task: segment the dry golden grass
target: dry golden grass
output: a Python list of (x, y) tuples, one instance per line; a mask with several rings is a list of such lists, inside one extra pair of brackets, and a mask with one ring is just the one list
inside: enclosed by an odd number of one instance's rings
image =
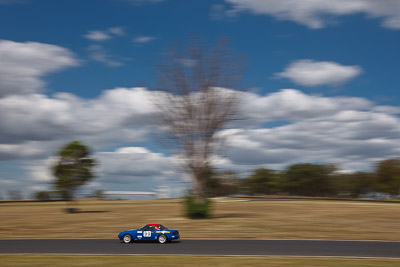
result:
[(12, 267), (27, 266), (56, 266), (60, 267), (87, 266), (118, 266), (122, 267), (127, 266), (222, 266), (227, 266), (231, 267), (240, 266), (256, 266), (283, 267), (287, 266), (328, 267), (376, 266), (385, 267), (396, 267), (400, 265), (400, 260), (390, 259), (349, 259), (327, 258), (303, 258), (263, 257), (203, 257), (181, 256), (38, 256), (19, 255), (17, 256), (0, 256), (1, 266), (5, 267), (8, 266)]
[(400, 203), (355, 202), (314, 200), (279, 200), (240, 202), (213, 202), (212, 219), (192, 220), (183, 217), (183, 207), (180, 200), (120, 201), (80, 200), (78, 206), (82, 213), (72, 214), (65, 213), (66, 204), (62, 202), (34, 203), (0, 203), (0, 238), (115, 238), (120, 231), (139, 227), (147, 223), (160, 223), (179, 230), (183, 238), (237, 238), (260, 239), (324, 239), (347, 240), (385, 240), (400, 241)]

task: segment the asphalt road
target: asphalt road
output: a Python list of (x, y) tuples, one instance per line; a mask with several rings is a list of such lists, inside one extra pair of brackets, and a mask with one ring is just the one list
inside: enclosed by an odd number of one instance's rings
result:
[(203, 240), (189, 239), (171, 243), (164, 244), (152, 243), (139, 243), (125, 244), (121, 243), (116, 239), (0, 239), (0, 254), (117, 254), (164, 255), (258, 255), (265, 256), (278, 255), (285, 256), (334, 256), (357, 257), (379, 257), (400, 258), (400, 242), (347, 241), (295, 240)]

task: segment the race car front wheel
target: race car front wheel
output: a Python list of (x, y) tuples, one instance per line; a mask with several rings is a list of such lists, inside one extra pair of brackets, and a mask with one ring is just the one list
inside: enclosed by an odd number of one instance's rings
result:
[(158, 238), (158, 242), (162, 244), (166, 243), (168, 240), (166, 236), (167, 235), (161, 234), (163, 235), (159, 235)]
[(123, 237), (123, 242), (126, 243), (131, 243), (132, 242), (132, 238), (131, 235), (127, 234), (126, 233)]

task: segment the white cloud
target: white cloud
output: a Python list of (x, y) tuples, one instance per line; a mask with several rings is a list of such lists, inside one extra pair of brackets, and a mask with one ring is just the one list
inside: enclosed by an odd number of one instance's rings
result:
[[(100, 167), (98, 172), (99, 176), (96, 180), (102, 184), (107, 190), (126, 191), (157, 191), (162, 188), (172, 191), (165, 187), (182, 188), (187, 187), (182, 184), (185, 177), (179, 172), (174, 158), (158, 153), (153, 152), (146, 148), (142, 147), (124, 147), (112, 152), (104, 152), (96, 153), (95, 156), (99, 161)], [(175, 192), (174, 196), (180, 196), (179, 192)]]
[(118, 149), (114, 152), (101, 152), (96, 155), (99, 159), (101, 163), (101, 172), (105, 175), (124, 175), (137, 177), (158, 176), (163, 176), (164, 172), (172, 171), (174, 167), (173, 161), (169, 158), (160, 153), (154, 153), (143, 147), (126, 147)]
[(156, 37), (148, 36), (140, 36), (133, 39), (133, 41), (134, 43), (138, 44), (142, 44), (150, 42), (156, 39)]
[(377, 106), (372, 110), (379, 112), (390, 114), (400, 114), (400, 107), (388, 106)]
[[(312, 161), (324, 159), (319, 153), (326, 153), (326, 149), (333, 149), (347, 156), (352, 143), (355, 147), (350, 156), (359, 155), (358, 161), (369, 158), (374, 153), (379, 158), (393, 156), (398, 149), (400, 126), (398, 117), (392, 114), (400, 108), (388, 106), (376, 106), (371, 102), (363, 98), (341, 97), (327, 97), (306, 94), (294, 89), (286, 89), (263, 96), (251, 93), (244, 93), (243, 98), (242, 114), (246, 120), (233, 122), (237, 130), (228, 130), (223, 133), (229, 137), (236, 138), (234, 142), (243, 151), (236, 155), (253, 154), (244, 160), (250, 162), (260, 149), (265, 149), (266, 158), (258, 157), (258, 161), (268, 163), (268, 159), (273, 158), (272, 163), (278, 161), (285, 165), (292, 158), (302, 154), (307, 147), (313, 147), (313, 152), (306, 158)], [(2, 159), (48, 157), (64, 143), (75, 139), (82, 140), (98, 150), (116, 142), (120, 144), (135, 142), (149, 141), (157, 126), (153, 119), (155, 108), (151, 102), (152, 92), (142, 88), (118, 88), (104, 92), (98, 99), (84, 100), (70, 94), (58, 94), (52, 97), (42, 95), (12, 96), (0, 99), (0, 123), (2, 127), (0, 131), (0, 155)], [(125, 154), (146, 155), (151, 152), (143, 148), (128, 147), (114, 151), (120, 156)], [(333, 153), (328, 153), (325, 157), (327, 163)], [(267, 152), (272, 145), (276, 151), (272, 153)], [(236, 159), (235, 163), (241, 163)]]
[(125, 35), (125, 31), (123, 27), (110, 27), (109, 29), (108, 27), (108, 32), (113, 35), (116, 36), (121, 36)]
[(84, 37), (90, 40), (95, 41), (103, 41), (111, 38), (111, 37), (108, 33), (101, 31), (89, 31), (88, 33), (84, 35)]
[(21, 143), (12, 144), (2, 143), (0, 145), (0, 160), (11, 160), (28, 158), (33, 159), (31, 158), (42, 157), (46, 155), (45, 149), (50, 145), (43, 140), (42, 142), (34, 141), (28, 141)]
[[(116, 67), (124, 65), (120, 60), (116, 60), (103, 46), (99, 45), (90, 45), (88, 48), (90, 58), (95, 61), (103, 63), (111, 67)], [(86, 34), (82, 36), (92, 41), (103, 41), (118, 37), (125, 35), (125, 31), (123, 27), (111, 27), (102, 31), (100, 30), (90, 31)]]
[[(143, 144), (153, 141), (150, 137), (161, 130), (153, 119), (155, 108), (151, 101), (154, 92), (143, 88), (116, 88), (106, 91), (96, 99), (82, 99), (72, 94), (60, 93), (51, 97), (38, 94), (19, 96), (8, 96), (0, 99), (0, 160), (24, 159), (24, 169), (30, 172), (30, 177), (20, 181), (26, 184), (40, 185), (48, 182), (51, 178), (47, 169), (52, 155), (65, 143), (74, 140), (80, 140), (95, 150), (94, 156), (100, 160), (99, 178), (95, 180), (102, 184), (106, 190), (121, 190), (127, 187), (131, 190), (149, 190), (170, 180), (174, 185), (181, 183), (181, 175), (176, 168), (179, 158), (156, 152)], [(325, 97), (321, 95), (310, 95), (294, 89), (286, 89), (266, 95), (245, 92), (242, 96), (242, 115), (246, 120), (233, 121), (232, 128), (221, 132), (226, 138), (226, 158), (218, 159), (218, 166), (244, 173), (255, 168), (262, 167), (281, 169), (290, 164), (301, 162), (336, 163), (345, 170), (366, 170), (375, 162), (384, 158), (397, 157), (400, 153), (400, 119), (396, 114), (400, 108), (396, 106), (378, 106), (364, 98), (348, 97)], [(131, 145), (141, 141), (140, 147)], [(114, 152), (105, 152), (111, 147)]]
[(308, 163), (313, 162), (338, 164), (340, 168), (353, 171), (369, 169), (376, 161), (386, 158), (399, 156), (400, 148), (398, 144), (400, 140), (400, 119), (378, 113), (357, 111), (349, 111), (325, 117), (317, 118), (310, 120), (302, 120), (278, 127), (251, 129), (241, 129), (227, 133), (227, 137), (229, 149), (228, 155), (233, 165), (237, 165), (234, 169), (253, 169), (259, 166), (282, 169), (290, 164), (299, 163)]
[(50, 182), (54, 180), (54, 177), (51, 170), (52, 170), (52, 166), (56, 163), (57, 158), (52, 156), (48, 158), (43, 160), (36, 160), (32, 161), (25, 165), (25, 169), (29, 171), (31, 176), (32, 177), (34, 181), (41, 183), (48, 183), (46, 184), (52, 183)]
[(4, 40), (0, 40), (0, 97), (12, 94), (24, 94), (37, 92), (43, 89), (45, 84), (42, 78), (46, 75), (53, 72), (61, 70), (65, 68), (79, 65), (79, 62), (71, 51), (65, 48), (53, 45), (34, 42), (27, 42), (23, 43)]
[(283, 72), (274, 74), (276, 78), (287, 78), (298, 84), (307, 86), (330, 85), (341, 84), (346, 82), (354, 78), (362, 73), (361, 67), (357, 66), (347, 66), (339, 64), (335, 62), (325, 61), (299, 60), (291, 63)]
[[(365, 170), (371, 167), (377, 161), (385, 158), (398, 157), (400, 150), (400, 119), (396, 116), (391, 114), (392, 109), (387, 107), (383, 109), (362, 98), (338, 97), (326, 97), (306, 94), (290, 88), (264, 96), (248, 93), (244, 94), (243, 111), (249, 119), (246, 123), (252, 122), (251, 127), (226, 130), (221, 133), (226, 137), (228, 147), (227, 151), (228, 161), (221, 165), (241, 172), (259, 167), (277, 168), (281, 169), (290, 164), (304, 162), (334, 163), (347, 170)], [(272, 122), (283, 122), (273, 126), (264, 125)]]
[(83, 36), (87, 39), (94, 41), (103, 41), (114, 38), (116, 37), (125, 35), (125, 32), (123, 27), (111, 27), (105, 30), (96, 30), (90, 31), (84, 35)]
[(232, 4), (233, 8), (229, 11), (231, 14), (246, 11), (260, 15), (270, 15), (280, 20), (287, 20), (296, 22), (305, 25), (310, 28), (315, 29), (323, 28), (330, 23), (329, 19), (333, 16), (340, 16), (356, 14), (364, 14), (372, 18), (382, 18), (384, 27), (395, 29), (400, 29), (400, 1), (396, 0), (307, 0), (224, 0), (228, 3)]
[(105, 64), (108, 66), (113, 67), (118, 67), (123, 65), (123, 63), (114, 59), (113, 58), (103, 46), (97, 45), (92, 45), (90, 46), (89, 46), (88, 50), (90, 54), (91, 59)]
[(146, 148), (142, 147), (124, 147), (117, 149), (115, 152), (119, 154), (137, 154), (141, 155), (142, 154), (147, 154), (151, 152)]
[(148, 139), (147, 134), (154, 125), (152, 118), (155, 112), (148, 91), (142, 88), (118, 88), (104, 92), (98, 99), (87, 100), (81, 99), (71, 94), (61, 93), (52, 97), (36, 94), (24, 96), (11, 96), (0, 98), (0, 144), (0, 159), (43, 156), (53, 152), (64, 142), (74, 140), (87, 140), (90, 144), (103, 146), (107, 144), (107, 140), (111, 141), (116, 139), (122, 142), (142, 141)]
[(246, 93), (243, 101), (242, 112), (247, 120), (244, 120), (243, 123), (254, 124), (254, 123), (258, 124), (267, 122), (282, 121), (297, 121), (317, 118), (323, 116), (329, 116), (337, 113), (343, 110), (369, 110), (373, 105), (371, 102), (363, 98), (349, 97), (324, 97), (316, 95), (309, 95), (294, 89), (283, 89), (283, 90), (263, 96), (251, 93)]

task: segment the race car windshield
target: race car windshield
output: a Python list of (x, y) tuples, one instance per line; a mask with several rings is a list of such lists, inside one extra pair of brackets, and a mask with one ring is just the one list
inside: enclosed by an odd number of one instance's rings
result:
[(162, 230), (168, 229), (168, 228), (162, 225), (159, 225), (159, 229)]

